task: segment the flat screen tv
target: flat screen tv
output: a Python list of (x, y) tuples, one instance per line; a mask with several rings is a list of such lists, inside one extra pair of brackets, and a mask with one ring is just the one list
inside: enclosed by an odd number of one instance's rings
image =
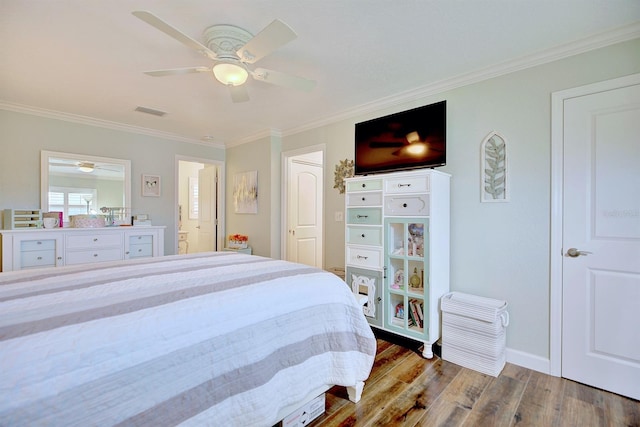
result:
[(436, 103), (355, 124), (355, 175), (362, 175), (410, 169), (439, 167), (446, 164), (446, 100)]

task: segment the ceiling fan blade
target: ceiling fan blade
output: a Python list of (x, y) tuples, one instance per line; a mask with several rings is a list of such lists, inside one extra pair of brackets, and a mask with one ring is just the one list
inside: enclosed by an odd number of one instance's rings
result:
[(246, 85), (241, 85), (236, 86), (232, 85), (228, 85), (228, 86), (233, 103), (237, 103), (249, 101), (249, 97)]
[(236, 52), (241, 61), (247, 63), (252, 64), (271, 53), (281, 46), (297, 38), (296, 33), (286, 24), (280, 20), (276, 19), (250, 40), (240, 49)]
[(188, 47), (195, 50), (212, 59), (217, 59), (217, 55), (208, 48), (165, 22), (153, 14), (147, 11), (134, 11), (132, 14), (152, 26), (168, 35)]
[(211, 68), (202, 66), (203, 67), (193, 67), (170, 69), (146, 71), (145, 70), (144, 74), (157, 77), (159, 76), (180, 75), (188, 74), (193, 73), (207, 72), (211, 71)]
[(304, 78), (286, 74), (281, 72), (261, 68), (257, 68), (252, 74), (254, 79), (272, 84), (296, 89), (306, 91), (311, 91), (316, 85), (315, 81)]

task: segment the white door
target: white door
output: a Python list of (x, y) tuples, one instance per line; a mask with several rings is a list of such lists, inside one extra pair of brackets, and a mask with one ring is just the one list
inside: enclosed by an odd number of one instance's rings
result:
[(288, 217), (287, 260), (322, 268), (322, 250), (323, 192), (323, 167), (292, 159), (289, 164)]
[(562, 376), (573, 380), (640, 400), (640, 84), (564, 100), (563, 231)]
[(216, 167), (212, 165), (207, 165), (198, 171), (198, 249), (200, 252), (205, 251), (215, 251), (217, 238), (216, 233), (216, 221), (217, 217), (216, 208)]

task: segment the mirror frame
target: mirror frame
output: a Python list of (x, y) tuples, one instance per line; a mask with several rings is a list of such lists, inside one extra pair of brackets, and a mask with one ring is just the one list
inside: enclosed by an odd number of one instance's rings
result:
[(125, 208), (131, 211), (131, 161), (122, 159), (95, 156), (72, 153), (66, 153), (42, 150), (41, 153), (41, 206), (43, 212), (48, 210), (49, 168), (49, 158), (67, 158), (71, 160), (110, 163), (120, 165), (124, 167), (124, 192)]

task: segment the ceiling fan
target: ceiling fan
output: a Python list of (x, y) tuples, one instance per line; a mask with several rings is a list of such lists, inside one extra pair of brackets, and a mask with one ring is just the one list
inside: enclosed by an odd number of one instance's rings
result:
[(133, 11), (133, 15), (185, 45), (214, 61), (213, 66), (205, 66), (146, 71), (145, 74), (158, 77), (163, 76), (205, 72), (212, 72), (217, 80), (224, 84), (229, 88), (231, 96), (233, 102), (243, 102), (249, 100), (249, 95), (244, 84), (250, 74), (255, 80), (276, 85), (307, 91), (312, 90), (315, 86), (315, 81), (263, 68), (256, 68), (252, 70), (250, 66), (288, 42), (294, 40), (297, 36), (291, 28), (281, 21), (276, 19), (255, 36), (240, 27), (229, 25), (215, 25), (207, 28), (204, 32), (205, 45), (193, 39), (165, 22), (153, 14), (147, 11)]
[[(67, 163), (63, 162), (62, 163), (50, 162), (49, 166), (65, 167), (69, 167), (74, 168), (81, 172), (88, 173), (94, 172), (94, 170), (102, 170), (112, 172), (121, 172), (121, 170), (116, 169), (112, 169), (93, 162), (82, 161), (80, 162)], [(109, 165), (112, 167), (114, 165)]]

